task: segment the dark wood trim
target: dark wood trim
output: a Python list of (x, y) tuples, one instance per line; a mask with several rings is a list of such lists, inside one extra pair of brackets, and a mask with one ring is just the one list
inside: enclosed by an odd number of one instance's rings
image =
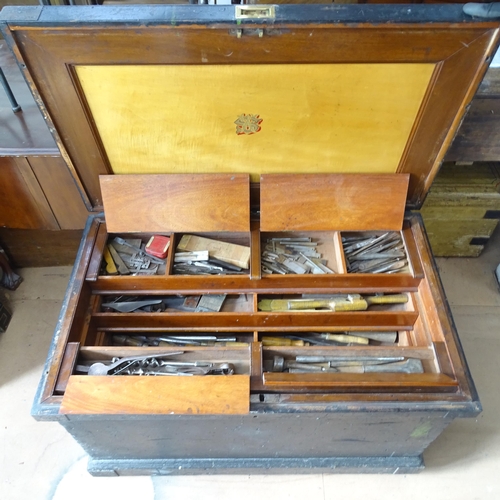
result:
[(59, 372), (59, 368), (63, 357), (68, 340), (73, 341), (70, 337), (73, 329), (83, 328), (84, 324), (83, 320), (88, 308), (88, 300), (90, 297), (90, 289), (85, 283), (85, 277), (94, 245), (94, 240), (97, 234), (99, 223), (98, 219), (96, 218), (88, 222), (85, 233), (81, 241), (79, 252), (79, 259), (73, 271), (68, 288), (68, 292), (56, 328), (56, 335), (59, 341), (53, 352), (49, 352), (50, 364), (44, 376), (44, 382), (39, 399), (41, 402), (53, 395)]
[[(464, 393), (473, 399), (478, 399), (478, 395), (468, 367), (452, 316), (437, 269), (433, 260), (423, 258), (422, 263), (427, 279), (422, 281), (419, 291), (420, 303), (421, 305), (432, 297), (436, 306), (430, 312), (436, 314), (442, 329), (449, 358), (453, 366), (457, 368), (455, 375)], [(422, 223), (417, 223), (412, 226), (412, 231), (418, 248), (422, 257), (426, 254), (430, 255), (431, 251), (425, 231), (424, 227)], [(443, 345), (437, 354), (443, 357)], [(415, 216), (416, 220), (420, 216)]]
[[(99, 23), (105, 25), (112, 25), (118, 22), (123, 22), (140, 25), (146, 22), (152, 25), (161, 24), (189, 25), (196, 23), (235, 23), (235, 12), (233, 6), (183, 5), (158, 5), (150, 6), (145, 10), (143, 6), (133, 5), (118, 6), (108, 5), (103, 12), (99, 9), (77, 6), (67, 7), (53, 6), (49, 8), (37, 6), (7, 7), (3, 10), (0, 21), (8, 21), (19, 26), (28, 26), (40, 23), (53, 26), (70, 23), (76, 26)], [(331, 5), (327, 7), (314, 5), (284, 5), (276, 5), (275, 16), (269, 23), (284, 22), (303, 24), (332, 22), (343, 23), (366, 23), (375, 24), (398, 23), (434, 23), (438, 26), (442, 23), (453, 23), (474, 22), (479, 25), (493, 24), (480, 19), (475, 19), (464, 14), (462, 5), (432, 5), (412, 4), (410, 9), (407, 5), (388, 4), (384, 5)], [(249, 18), (240, 20), (242, 25), (253, 25), (263, 21)]]
[(196, 290), (202, 293), (249, 293), (258, 290), (265, 289), (265, 293), (294, 293), (299, 289), (304, 293), (328, 293), (333, 287), (341, 293), (354, 292), (374, 293), (381, 292), (387, 293), (394, 292), (416, 291), (421, 280), (410, 275), (398, 274), (354, 274), (318, 275), (267, 275), (258, 280), (247, 275), (187, 276), (182, 275), (166, 276), (144, 276), (139, 279), (133, 276), (99, 276), (93, 284), (93, 288), (96, 292), (106, 294), (120, 293), (165, 294), (169, 289), (181, 294), (189, 294)]
[(277, 373), (268, 372), (263, 374), (263, 384), (265, 389), (280, 392), (301, 392), (310, 393), (315, 391), (322, 392), (326, 391), (354, 393), (359, 392), (394, 392), (457, 392), (459, 386), (455, 380), (446, 375), (429, 373), (419, 374), (382, 373), (365, 375), (344, 373), (322, 374), (309, 373), (305, 374)]
[(493, 52), (498, 42), (499, 30), (497, 29), (483, 34), (449, 57), (440, 64), (438, 74), (434, 76), (431, 90), (420, 113), (419, 127), (413, 131), (405, 157), (398, 171), (412, 174), (410, 181), (410, 206), (420, 207), (434, 179), (440, 165), (452, 141), (470, 102), (488, 67)]

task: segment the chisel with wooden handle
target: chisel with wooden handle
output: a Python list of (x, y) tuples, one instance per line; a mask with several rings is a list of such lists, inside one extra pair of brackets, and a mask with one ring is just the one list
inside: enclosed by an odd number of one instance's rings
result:
[(283, 337), (269, 337), (265, 336), (261, 338), (263, 346), (304, 346), (305, 342), (302, 340), (295, 340)]
[(421, 360), (414, 358), (410, 358), (403, 361), (391, 363), (372, 365), (350, 366), (336, 367), (337, 371), (341, 372), (356, 373), (422, 373), (424, 372)]
[(326, 333), (321, 335), (321, 337), (327, 340), (331, 340), (337, 342), (346, 344), (350, 344), (369, 345), (369, 339), (367, 338), (344, 334)]
[(290, 373), (328, 372), (355, 373), (424, 373), (422, 363), (420, 359), (410, 358), (403, 361), (384, 364), (364, 364), (348, 366), (332, 366), (330, 363), (330, 368), (323, 367), (321, 364), (315, 369), (311, 367), (315, 365), (305, 365), (298, 363), (289, 362), (287, 365)]
[(335, 312), (360, 311), (365, 311), (370, 305), (389, 304), (401, 304), (409, 302), (407, 294), (385, 295), (380, 295), (364, 297), (358, 294), (350, 294), (336, 296), (326, 299), (267, 299), (261, 300), (258, 304), (259, 311), (272, 311), (276, 312), (289, 311), (295, 311), (321, 309), (328, 309)]

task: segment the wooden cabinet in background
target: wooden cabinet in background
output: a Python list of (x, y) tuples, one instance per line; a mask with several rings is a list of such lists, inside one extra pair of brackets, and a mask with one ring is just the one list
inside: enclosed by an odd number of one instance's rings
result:
[(58, 229), (59, 227), (41, 188), (26, 158), (22, 157), (2, 157), (0, 161), (0, 226), (5, 227), (27, 229)]
[(66, 165), (61, 157), (41, 157), (28, 157), (27, 159), (36, 178), (49, 204), (58, 225), (58, 229), (66, 230), (69, 229), (82, 229), (85, 225), (86, 220), (88, 216), (88, 212), (83, 202), (74, 180)]
[(48, 230), (71, 229), (79, 229), (84, 228), (87, 212), (72, 178), (66, 166), (61, 157), (0, 157), (0, 226), (5, 228), (18, 229), (37, 229)]
[(0, 65), (22, 110), (14, 114), (6, 95), (0, 88), (0, 244), (6, 251), (15, 267), (71, 264), (74, 260), (88, 212), (71, 172), (62, 157), (42, 115), (5, 41), (0, 38)]
[(473, 100), (458, 132), (445, 157), (445, 161), (472, 162), (500, 161), (500, 68), (490, 68), (486, 74)]

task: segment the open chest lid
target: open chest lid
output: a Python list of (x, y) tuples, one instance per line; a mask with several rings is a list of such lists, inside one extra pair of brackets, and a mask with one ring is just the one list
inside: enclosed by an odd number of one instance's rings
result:
[(99, 174), (201, 174), (220, 173), (249, 174), (251, 181), (258, 182), (261, 174), (395, 173), (410, 174), (407, 206), (418, 207), (424, 198), (495, 50), (499, 36), (498, 23), (475, 20), (463, 14), (461, 5), (386, 5), (162, 6), (109, 7), (13, 7), (2, 10), (3, 30), (36, 94), (57, 141), (90, 207), (102, 206)]

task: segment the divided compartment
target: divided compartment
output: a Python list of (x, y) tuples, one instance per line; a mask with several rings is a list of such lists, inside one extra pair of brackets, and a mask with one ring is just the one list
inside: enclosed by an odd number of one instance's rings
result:
[[(244, 414), (249, 412), (250, 378), (251, 367), (250, 348), (226, 348), (192, 347), (179, 349), (175, 347), (160, 348), (108, 347), (83, 347), (78, 350), (78, 356), (73, 375), (69, 376), (65, 384), (60, 411), (63, 414), (151, 414)], [(142, 357), (147, 356), (146, 362), (142, 358), (137, 364), (123, 365), (138, 373), (130, 375), (90, 375), (84, 371), (96, 363), (103, 363), (105, 368), (116, 358)], [(147, 375), (143, 373), (151, 368), (161, 372), (168, 370), (181, 371), (185, 375)], [(179, 365), (161, 368), (161, 362), (152, 359), (187, 364), (181, 367)], [(212, 369), (216, 372), (221, 371), (232, 374), (218, 374), (204, 373)], [(103, 372), (102, 365), (98, 365), (98, 373)], [(192, 375), (186, 376), (186, 371)]]
[(206, 347), (215, 348), (246, 348), (254, 341), (255, 337), (254, 332), (221, 332), (210, 330), (205, 331), (189, 332), (183, 331), (179, 332), (165, 331), (166, 332), (157, 331), (139, 330), (135, 332), (126, 331), (104, 331), (98, 332), (96, 346), (131, 347), (142, 347), (161, 348), (165, 347), (178, 348), (202, 348)]
[[(263, 372), (268, 373), (286, 372), (293, 373), (288, 370), (297, 370), (297, 373), (306, 373), (307, 369), (316, 370), (322, 374), (327, 374), (330, 369), (336, 370), (340, 373), (363, 373), (361, 366), (381, 366), (376, 370), (388, 370), (386, 373), (391, 373), (389, 370), (394, 370), (392, 373), (419, 373), (417, 366), (410, 366), (392, 365), (392, 363), (399, 363), (407, 359), (416, 359), (420, 361), (423, 373), (439, 373), (439, 367), (433, 352), (431, 348), (409, 347), (391, 347), (387, 346), (368, 348), (360, 347), (339, 348), (335, 346), (312, 346), (308, 347), (290, 346), (263, 346)], [(285, 364), (280, 360), (285, 359)], [(332, 360), (327, 362), (327, 358)], [(365, 373), (369, 373), (369, 368)]]
[(178, 294), (152, 295), (144, 294), (132, 295), (99, 295), (100, 304), (96, 309), (96, 313), (119, 316), (132, 314), (136, 315), (167, 316), (173, 314), (192, 314), (196, 315), (207, 313), (250, 313), (254, 311), (254, 294), (198, 294), (182, 295)]
[[(149, 175), (108, 175), (100, 176), (100, 182), (106, 219), (104, 230), (100, 228), (95, 250), (95, 264), (87, 275), (87, 279), (97, 280), (95, 267), (100, 265), (107, 238), (106, 231), (111, 235), (119, 235), (124, 238), (135, 238), (139, 235), (169, 235), (171, 239), (166, 265), (166, 275), (173, 274), (174, 255), (183, 237), (187, 238), (192, 235), (191, 247), (196, 236), (213, 239), (217, 242), (236, 243), (246, 247), (244, 272), (249, 274), (250, 254), (250, 191), (249, 174), (151, 174)], [(196, 250), (189, 247), (182, 250)], [(183, 276), (188, 273), (174, 273)]]
[[(389, 346), (401, 347), (414, 346), (428, 347), (430, 343), (419, 321), (419, 313), (413, 293), (407, 292), (399, 294), (387, 294), (407, 301), (403, 303), (394, 303), (369, 306), (367, 310), (348, 310), (353, 305), (363, 305), (363, 300), (355, 297), (353, 303), (346, 300), (342, 293), (342, 307), (346, 302), (348, 309), (334, 311), (326, 307), (334, 294), (327, 297), (306, 295), (280, 295), (260, 294), (257, 299), (257, 306), (259, 313), (255, 315), (259, 320), (256, 324), (256, 328), (259, 332), (259, 342), (266, 337), (276, 338), (291, 337), (307, 342), (309, 338), (325, 335), (339, 347), (345, 347), (357, 341), (365, 348), (370, 349), (390, 342)], [(357, 332), (372, 332), (376, 333), (397, 332), (397, 341), (367, 341), (348, 338), (349, 335), (355, 337)], [(291, 301), (298, 300), (299, 307), (307, 307), (307, 309), (289, 309)], [(310, 309), (310, 305), (319, 305), (321, 309)], [(417, 322), (419, 326), (418, 331), (414, 330)], [(363, 294), (364, 298), (371, 294)]]
[[(101, 300), (111, 301), (114, 296), (104, 295), (95, 295), (96, 299), (89, 322), (91, 331), (86, 337), (95, 339), (97, 332), (137, 331), (141, 330), (153, 332), (203, 332), (207, 331), (228, 332), (235, 332), (248, 331), (253, 328), (255, 317), (254, 311), (256, 307), (254, 294), (204, 294), (179, 296), (175, 294), (163, 295), (146, 295), (137, 297), (165, 301), (167, 305), (172, 301), (171, 308), (164, 310), (161, 304), (152, 305), (161, 309), (157, 312), (151, 311), (110, 312), (102, 309)], [(189, 310), (175, 309), (182, 308), (187, 298), (190, 302), (194, 299)], [(225, 298), (219, 311), (212, 305), (219, 307), (223, 295)], [(194, 310), (202, 306), (202, 310)], [(93, 345), (91, 341), (85, 345)]]
[[(170, 274), (170, 270), (172, 265), (172, 246), (175, 242), (175, 235), (168, 233), (157, 233), (153, 234), (141, 233), (126, 234), (122, 233), (113, 233), (107, 235), (106, 243), (96, 247), (96, 251), (101, 251), (102, 257), (99, 272), (99, 276), (138, 276), (142, 277), (149, 276), (163, 276)], [(147, 254), (145, 247), (153, 236), (169, 237), (169, 245), (166, 257), (163, 259), (153, 256)], [(116, 237), (122, 239), (140, 249), (143, 253), (139, 252), (128, 246), (119, 243), (115, 241)], [(113, 267), (108, 262), (111, 257), (117, 272), (108, 272)], [(121, 272), (120, 267), (123, 261), (128, 272)], [(109, 251), (109, 255), (106, 255), (106, 251), (111, 245), (113, 249)], [(114, 252), (118, 253), (118, 258)]]
[[(261, 213), (260, 228), (263, 235), (286, 235), (292, 237), (318, 235), (321, 242), (328, 243), (324, 246), (330, 262), (329, 267), (338, 274), (348, 273), (348, 265), (341, 240), (341, 236), (358, 234), (375, 235), (394, 232), (400, 233), (405, 249), (405, 254), (409, 256), (404, 234), (409, 229), (404, 221), (409, 175), (401, 174), (276, 174), (266, 174), (261, 176)], [(401, 273), (415, 275), (409, 263)]]
[(410, 347), (382, 347), (372, 348), (352, 347), (341, 349), (334, 347), (263, 347), (262, 358), (262, 385), (256, 392), (277, 392), (281, 393), (308, 392), (334, 393), (343, 392), (456, 392), (458, 384), (454, 377), (441, 373), (434, 351), (430, 348)]
[(377, 348), (394, 348), (399, 347), (403, 348), (421, 346), (425, 346), (429, 344), (416, 344), (413, 329), (405, 330), (401, 329), (381, 330), (376, 327), (359, 327), (353, 326), (348, 328), (332, 327), (328, 328), (289, 332), (284, 329), (276, 332), (258, 332), (258, 339), (265, 348), (279, 348), (284, 347), (289, 348), (320, 349), (324, 348), (328, 350), (333, 348), (342, 350), (353, 347), (360, 349), (373, 350)]
[[(187, 276), (191, 275), (216, 277), (226, 275), (248, 275), (250, 271), (251, 258), (250, 239), (250, 233), (128, 233), (107, 234), (107, 239), (102, 241), (97, 240), (95, 250), (97, 260), (101, 255), (99, 270), (99, 276), (111, 276), (115, 277), (126, 276), (162, 276), (177, 275)], [(179, 248), (179, 243), (184, 240), (182, 236), (200, 238), (190, 248), (200, 249), (204, 246), (200, 242), (209, 239), (210, 248), (217, 248), (217, 250), (209, 252), (209, 261), (200, 260), (198, 265), (189, 260), (187, 264), (192, 266), (190, 271), (186, 271), (176, 265), (175, 260), (176, 252), (188, 252)], [(157, 257), (147, 255), (145, 247), (153, 236), (166, 236), (170, 239), (167, 255), (162, 264), (157, 261)], [(121, 272), (116, 258), (111, 249), (110, 254), (119, 273), (108, 273), (108, 263), (104, 254), (106, 245), (111, 245), (128, 269), (126, 274)], [(135, 247), (139, 247), (145, 254), (136, 251), (128, 246), (116, 242), (115, 238), (121, 238)], [(141, 261), (150, 261), (146, 268), (139, 268)], [(231, 249), (225, 247), (224, 243), (239, 245)], [(86, 276), (95, 275), (93, 268)], [(238, 267), (238, 263), (242, 267), (238, 270), (234, 270), (233, 265)], [(105, 231), (105, 223), (103, 227), (101, 231)], [(157, 272), (151, 272), (156, 268)], [(221, 261), (217, 263), (216, 258)]]
[[(97, 362), (106, 364), (110, 364), (113, 358), (125, 358), (139, 356), (160, 355), (165, 353), (165, 357), (160, 359), (167, 361), (184, 362), (193, 362), (197, 361), (211, 363), (231, 363), (234, 367), (234, 373), (246, 375), (250, 374), (250, 353), (249, 346), (245, 347), (241, 346), (233, 347), (226, 346), (222, 347), (214, 346), (174, 346), (150, 347), (100, 346), (98, 347), (81, 347), (79, 351), (77, 362), (75, 369), (75, 373), (85, 374), (85, 371), (77, 368), (84, 366), (89, 366)], [(110, 376), (127, 376), (125, 375), (107, 375)], [(170, 353), (180, 353), (171, 356)]]
[[(345, 231), (340, 234), (342, 261), (347, 273), (358, 274), (408, 274), (415, 275), (406, 239), (403, 231)], [(397, 250), (391, 248), (385, 251), (383, 247), (397, 245)], [(390, 241), (383, 241), (385, 234), (387, 238), (395, 238)], [(362, 244), (367, 241), (368, 243), (364, 252)], [(381, 243), (376, 243), (378, 238)], [(394, 258), (389, 255), (396, 255)], [(395, 239), (397, 235), (400, 239)], [(354, 247), (359, 244), (359, 248)]]
[(416, 308), (413, 293), (408, 292), (379, 294), (375, 293), (366, 293), (362, 291), (338, 293), (334, 289), (332, 293), (310, 294), (312, 293), (296, 294), (258, 294), (257, 306), (258, 312), (295, 314), (306, 313), (313, 313), (312, 318), (316, 314), (326, 313), (333, 314), (337, 316), (357, 314), (361, 313), (365, 314), (376, 312), (388, 312), (392, 313), (415, 312)]
[[(345, 274), (346, 270), (341, 248), (340, 233), (336, 231), (288, 231), (284, 232), (261, 232), (261, 257), (262, 277), (266, 278), (282, 274), (299, 274), (303, 276), (312, 276), (316, 277), (320, 274)], [(318, 255), (310, 256), (300, 248), (293, 247), (302, 244), (295, 239), (311, 239), (310, 243), (315, 243), (315, 246), (307, 245)], [(332, 272), (330, 273), (326, 270), (320, 271), (322, 266), (314, 266), (316, 258)], [(293, 268), (299, 264), (295, 271), (286, 266)], [(267, 261), (272, 261), (271, 267)], [(276, 268), (280, 270), (285, 272), (278, 272)], [(303, 273), (301, 268), (305, 268)], [(288, 241), (295, 240), (295, 242)]]
[[(251, 257), (251, 238), (249, 232), (197, 233), (188, 232), (175, 234), (172, 250), (171, 264), (169, 274), (176, 275), (203, 275), (209, 274), (215, 278), (224, 275), (250, 275)], [(208, 251), (208, 261), (202, 260), (197, 264), (188, 264), (175, 262), (175, 256), (184, 254), (186, 259), (187, 252), (198, 252), (200, 251)], [(225, 244), (238, 245), (231, 247)]]

